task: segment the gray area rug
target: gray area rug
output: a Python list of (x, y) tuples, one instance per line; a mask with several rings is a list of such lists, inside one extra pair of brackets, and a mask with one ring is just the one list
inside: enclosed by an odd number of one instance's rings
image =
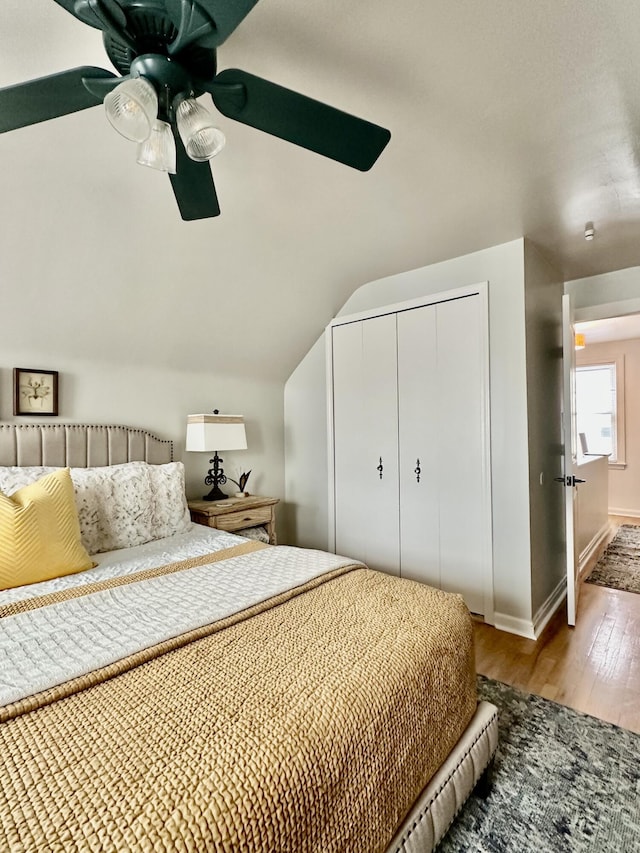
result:
[(636, 593), (640, 593), (640, 526), (628, 525), (621, 525), (614, 538), (608, 546), (589, 576), (586, 578), (586, 582), (615, 589)]
[(640, 849), (640, 735), (628, 731), (534, 695), (523, 693), (502, 683), (478, 676), (480, 695), (499, 707), (499, 743), (495, 761), (492, 790), (486, 801), (474, 794), (467, 802), (438, 848), (438, 853), (565, 853), (638, 853)]

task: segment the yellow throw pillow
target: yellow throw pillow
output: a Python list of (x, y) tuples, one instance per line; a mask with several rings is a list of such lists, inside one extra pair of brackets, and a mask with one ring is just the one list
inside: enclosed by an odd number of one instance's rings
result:
[(95, 566), (81, 542), (79, 525), (73, 486), (69, 470), (65, 468), (50, 474), (8, 496), (0, 492), (0, 590), (20, 586), (82, 571)]

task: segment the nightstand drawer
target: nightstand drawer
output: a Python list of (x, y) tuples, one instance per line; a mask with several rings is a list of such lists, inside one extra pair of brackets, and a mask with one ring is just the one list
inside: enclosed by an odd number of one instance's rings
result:
[(216, 527), (221, 530), (232, 531), (268, 523), (272, 520), (272, 507), (258, 507), (256, 508), (227, 513), (216, 518)]

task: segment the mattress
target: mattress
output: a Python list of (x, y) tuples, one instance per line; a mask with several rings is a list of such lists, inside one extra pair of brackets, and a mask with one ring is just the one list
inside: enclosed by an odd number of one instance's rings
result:
[(200, 527), (179, 536), (99, 557), (99, 565), (88, 572), (0, 593), (0, 753), (3, 766), (0, 787), (0, 849), (37, 851), (74, 850), (382, 851), (474, 718), (476, 704), (471, 621), (461, 598), (370, 570), (336, 555), (283, 546), (271, 547)]

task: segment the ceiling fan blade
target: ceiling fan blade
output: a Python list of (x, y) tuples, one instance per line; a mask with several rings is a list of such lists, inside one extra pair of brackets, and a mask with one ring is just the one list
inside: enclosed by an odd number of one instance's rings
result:
[[(217, 109), (226, 116), (364, 172), (371, 168), (390, 139), (391, 133), (386, 129), (258, 77), (236, 69), (228, 69), (218, 74), (211, 83), (202, 85), (211, 93)], [(244, 98), (238, 98), (238, 83), (244, 88)]]
[(53, 0), (59, 5), (79, 20), (95, 28), (105, 30), (104, 13), (109, 16), (109, 25), (115, 22), (121, 28), (126, 27), (126, 16), (117, 0)]
[(207, 46), (216, 48), (224, 42), (253, 8), (259, 0), (165, 0), (167, 10), (176, 26), (184, 28), (186, 22), (195, 19), (200, 19), (199, 24), (202, 24), (202, 12), (213, 24), (212, 32), (207, 38)]
[(101, 78), (114, 78), (116, 75), (109, 71), (94, 67), (84, 66), (0, 89), (0, 133), (31, 125), (95, 106), (101, 102), (101, 98), (90, 92), (83, 84), (82, 79)]
[[(83, 20), (77, 13), (75, 8), (76, 4), (76, 0), (53, 0), (55, 2), (79, 20)], [(97, 21), (95, 24), (90, 24), (90, 25), (98, 27)]]
[(208, 218), (217, 216), (221, 213), (219, 206), (209, 162), (196, 162), (190, 159), (187, 154), (179, 136), (176, 132), (176, 174), (169, 176), (182, 219), (188, 221)]

